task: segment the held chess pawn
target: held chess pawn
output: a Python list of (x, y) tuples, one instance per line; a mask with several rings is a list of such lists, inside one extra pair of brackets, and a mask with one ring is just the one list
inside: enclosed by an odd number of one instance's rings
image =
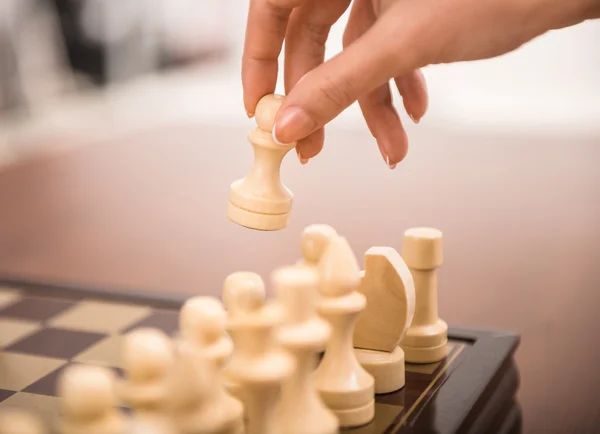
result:
[(313, 385), (312, 376), (318, 362), (318, 354), (324, 350), (330, 333), (329, 326), (316, 314), (315, 305), (318, 288), (318, 274), (314, 269), (294, 267), (284, 267), (275, 271), (272, 277), (278, 301), (282, 307), (285, 319), (277, 334), (279, 344), (291, 354), (295, 362), (293, 373), (283, 381), (281, 399), (277, 414), (277, 425), (281, 434), (338, 434), (338, 421), (334, 413), (326, 407)]
[(405, 353), (406, 361), (412, 363), (433, 363), (441, 360), (447, 355), (447, 336), (448, 328), (447, 323), (439, 318), (438, 313), (436, 268), (440, 267), (443, 261), (442, 246), (442, 234), (438, 229), (418, 227), (406, 230), (403, 243), (402, 256), (412, 274), (415, 286), (416, 302), (414, 318), (402, 341), (401, 346)]
[(243, 179), (234, 182), (230, 188), (228, 211), (228, 216), (230, 220), (242, 226), (258, 230), (274, 231), (287, 227), (292, 206), (293, 195), (281, 181), (280, 174), (280, 169), (283, 159), (288, 152), (295, 147), (296, 143), (286, 144), (279, 144), (274, 141), (272, 134), (275, 117), (283, 101), (283, 97), (278, 95), (266, 95), (258, 103), (255, 117), (258, 128), (251, 131), (248, 138), (254, 149), (254, 163), (248, 175)]
[(61, 434), (126, 434), (126, 423), (124, 415), (117, 408), (118, 401), (115, 386), (115, 376), (112, 371), (104, 367), (88, 365), (76, 365), (65, 368), (58, 381), (58, 392), (60, 399), (62, 417), (59, 426)]
[(320, 283), (320, 296), (317, 306), (317, 312), (331, 325), (331, 334), (325, 354), (315, 373), (315, 384), (324, 402), (337, 416), (340, 427), (347, 428), (365, 425), (374, 418), (374, 378), (360, 364), (353, 349), (353, 332), (359, 315), (366, 307), (366, 297), (357, 291), (360, 281), (360, 269), (356, 259), (346, 239), (336, 235), (331, 241), (324, 254), (319, 265)]

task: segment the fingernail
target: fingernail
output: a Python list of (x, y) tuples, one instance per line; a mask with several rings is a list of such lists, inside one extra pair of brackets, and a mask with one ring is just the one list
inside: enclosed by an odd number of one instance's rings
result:
[(395, 169), (397, 165), (397, 163), (390, 163), (389, 155), (388, 157), (386, 154), (386, 163), (391, 170)]
[(300, 154), (299, 150), (296, 150), (297, 155), (299, 160), (302, 165), (304, 165), (308, 163), (309, 159), (307, 158), (302, 157), (301, 152)]
[(272, 137), (275, 143), (280, 145), (284, 144), (278, 140), (276, 136), (276, 124), (273, 125), (272, 133)]
[(252, 118), (254, 115), (253, 113), (247, 112), (246, 113), (248, 117), (248, 118)]
[(289, 107), (281, 115), (277, 124), (279, 128), (279, 139), (285, 143), (291, 143), (301, 139), (309, 135), (316, 127), (316, 123), (312, 117), (304, 110), (298, 107)]
[(412, 121), (416, 124), (418, 124), (420, 121), (421, 120), (417, 118), (410, 112), (408, 112), (408, 114)]

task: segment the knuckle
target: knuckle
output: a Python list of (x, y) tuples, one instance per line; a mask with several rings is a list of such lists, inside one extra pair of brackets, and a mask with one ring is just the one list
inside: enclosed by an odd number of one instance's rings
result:
[(342, 78), (333, 79), (328, 76), (324, 76), (324, 85), (320, 89), (321, 93), (323, 94), (324, 98), (337, 108), (341, 108), (346, 107), (352, 104), (353, 100), (352, 96), (349, 90), (349, 86)]

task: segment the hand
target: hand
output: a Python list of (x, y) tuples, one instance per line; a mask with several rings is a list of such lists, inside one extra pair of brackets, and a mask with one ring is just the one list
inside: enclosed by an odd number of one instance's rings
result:
[(376, 140), (383, 158), (392, 168), (405, 157), (408, 147), (408, 139), (392, 101), (389, 82), (393, 79), (403, 99), (404, 108), (413, 121), (418, 122), (427, 110), (428, 99), (425, 81), (419, 69), (428, 65), (491, 58), (511, 51), (532, 39), (550, 30), (577, 24), (587, 19), (600, 17), (600, 0), (354, 0), (343, 39), (344, 52), (324, 63), (325, 44), (330, 29), (350, 5), (351, 0), (250, 0), (246, 38), (242, 66), (245, 109), (251, 117), (259, 99), (266, 94), (274, 92), (278, 73), (278, 58), (285, 40), (284, 76), (286, 99), (277, 116), (274, 135), (277, 140), (284, 143), (298, 141), (296, 149), (303, 164), (321, 151), (324, 140), (323, 126), (357, 100), (368, 127)]

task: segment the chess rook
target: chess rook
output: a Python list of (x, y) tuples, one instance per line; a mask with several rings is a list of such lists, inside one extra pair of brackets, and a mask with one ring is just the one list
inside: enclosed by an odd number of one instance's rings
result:
[(326, 407), (313, 385), (312, 375), (318, 363), (318, 354), (325, 349), (330, 330), (329, 325), (317, 315), (315, 308), (319, 279), (315, 269), (296, 267), (281, 267), (274, 272), (272, 278), (277, 298), (283, 309), (285, 318), (277, 334), (279, 343), (290, 353), (295, 361), (295, 367), (291, 375), (283, 381), (281, 399), (277, 414), (277, 422), (279, 434), (336, 434), (338, 430), (338, 421), (334, 413)]
[(407, 362), (418, 363), (432, 363), (443, 359), (447, 352), (447, 336), (448, 328), (447, 323), (440, 319), (438, 315), (437, 284), (436, 268), (440, 267), (443, 261), (442, 243), (443, 237), (439, 230), (431, 228), (418, 227), (409, 229), (405, 232), (402, 251), (402, 256), (411, 271), (414, 280), (416, 296), (416, 302), (414, 318), (401, 343)]
[(318, 314), (331, 325), (331, 334), (325, 354), (315, 373), (315, 384), (324, 402), (337, 416), (340, 427), (348, 428), (368, 424), (374, 417), (374, 378), (360, 364), (353, 349), (353, 334), (358, 316), (366, 307), (366, 297), (357, 291), (360, 281), (360, 269), (356, 259), (346, 239), (340, 236), (334, 236), (329, 244), (319, 264), (319, 275), (320, 295), (317, 307)]
[(266, 95), (258, 103), (255, 117), (258, 128), (251, 131), (248, 138), (254, 149), (254, 163), (248, 175), (243, 179), (234, 182), (230, 188), (228, 211), (228, 216), (230, 220), (242, 226), (253, 229), (271, 231), (283, 229), (287, 226), (292, 206), (293, 195), (281, 181), (280, 172), (281, 163), (288, 152), (295, 147), (296, 143), (286, 144), (279, 144), (274, 141), (272, 133), (275, 117), (283, 101), (283, 97), (278, 95)]

